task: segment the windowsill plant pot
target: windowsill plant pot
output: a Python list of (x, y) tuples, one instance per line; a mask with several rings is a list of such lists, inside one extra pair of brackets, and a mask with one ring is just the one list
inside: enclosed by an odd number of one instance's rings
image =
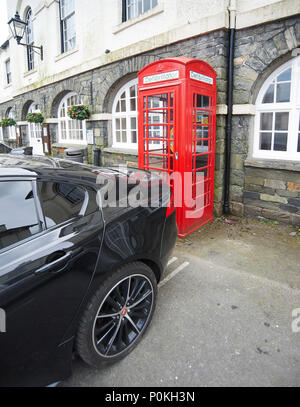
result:
[(83, 121), (89, 119), (91, 115), (91, 113), (87, 105), (79, 105), (77, 106), (70, 106), (67, 113), (70, 118), (74, 120), (78, 120)]

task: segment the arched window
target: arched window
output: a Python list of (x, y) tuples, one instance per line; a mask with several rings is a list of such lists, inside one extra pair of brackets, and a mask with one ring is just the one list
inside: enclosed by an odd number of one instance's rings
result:
[[(26, 35), (26, 44), (31, 45), (35, 44), (34, 43), (33, 29), (32, 16), (32, 10), (30, 7), (26, 13), (25, 20), (27, 24), (25, 33)], [(27, 47), (27, 65), (28, 71), (33, 70), (34, 68), (34, 52), (32, 47)]]
[[(10, 126), (6, 128), (7, 132), (7, 138), (11, 140), (15, 140), (16, 138), (16, 127), (14, 126)], [(13, 111), (12, 107), (11, 107), (7, 109), (6, 116), (8, 118), (15, 119), (13, 112)]]
[(113, 121), (113, 147), (118, 147), (132, 149), (137, 149), (138, 144), (137, 127), (137, 93), (138, 79), (134, 79), (125, 84), (118, 92), (115, 98), (112, 111)]
[[(36, 149), (34, 148), (38, 146), (37, 142), (41, 144), (42, 133), (42, 128), (40, 123), (30, 123), (29, 121), (28, 126), (28, 131), (30, 139), (30, 145), (35, 149), (34, 154), (41, 154), (43, 153), (42, 148), (42, 144), (40, 147), (40, 149), (36, 148)], [(29, 108), (27, 113), (41, 113), (39, 107), (36, 103), (32, 103)]]
[(62, 100), (59, 106), (58, 112), (59, 126), (59, 142), (63, 143), (76, 144), (86, 144), (86, 122), (84, 121), (70, 119), (67, 113), (70, 106), (77, 105), (75, 106), (82, 105), (81, 99), (78, 94), (73, 92), (66, 95)]
[(259, 92), (256, 105), (255, 132), (253, 151), (253, 156), (257, 158), (294, 160), (300, 160), (300, 56), (279, 67), (266, 81)]

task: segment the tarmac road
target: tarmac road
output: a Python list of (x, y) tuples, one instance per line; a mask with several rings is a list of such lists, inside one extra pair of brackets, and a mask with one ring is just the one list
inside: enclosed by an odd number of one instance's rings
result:
[(279, 232), (272, 230), (273, 239), (277, 244), (261, 244), (268, 235), (268, 226), (254, 223), (243, 233), (244, 224), (236, 226), (223, 225), (217, 230), (210, 226), (206, 232), (195, 233), (177, 245), (163, 281), (160, 286), (156, 312), (148, 331), (138, 346), (128, 357), (114, 365), (100, 370), (88, 367), (78, 360), (74, 361), (74, 375), (61, 385), (66, 386), (120, 387), (143, 386), (300, 386), (300, 333), (292, 332), (292, 310), (300, 307), (300, 241), (281, 238), (291, 231), (283, 226)]

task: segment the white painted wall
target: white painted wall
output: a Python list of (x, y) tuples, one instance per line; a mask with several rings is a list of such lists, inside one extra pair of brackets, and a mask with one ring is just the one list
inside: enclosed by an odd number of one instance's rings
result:
[[(158, 6), (144, 14), (128, 22), (122, 23), (122, 0), (75, 0), (77, 43), (75, 50), (61, 55), (60, 42), (59, 2), (55, 0), (6, 0), (8, 18), (13, 17), (17, 9), (23, 19), (28, 5), (32, 8), (34, 16), (34, 31), (35, 45), (44, 45), (44, 61), (40, 61), (39, 55), (35, 56), (36, 66), (35, 70), (27, 73), (26, 48), (19, 45), (11, 38), (9, 48), (0, 51), (0, 103), (9, 99), (16, 95), (27, 91), (111, 62), (186, 38), (220, 28), (228, 26), (228, 16), (227, 9), (229, 0), (158, 0)], [(300, 2), (293, 0), (237, 0), (238, 13), (237, 18), (238, 28), (267, 21), (269, 16), (269, 20), (280, 18), (300, 11)], [(10, 55), (12, 70), (12, 86), (5, 87), (4, 62)], [(110, 54), (105, 54), (106, 49), (110, 50)]]

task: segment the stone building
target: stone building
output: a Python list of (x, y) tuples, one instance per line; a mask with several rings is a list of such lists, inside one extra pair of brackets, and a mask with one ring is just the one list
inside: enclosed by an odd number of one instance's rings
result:
[[(233, 214), (259, 216), (300, 226), (300, 2), (295, 0), (195, 0), (7, 0), (7, 10), (9, 19), (18, 11), (21, 18), (29, 23), (23, 41), (43, 48), (43, 60), (29, 48), (19, 46), (10, 35), (0, 49), (0, 117), (10, 117), (16, 120), (18, 126), (0, 130), (0, 141), (12, 146), (18, 143), (33, 146), (35, 152), (42, 153), (41, 134), (44, 130), (40, 125), (28, 124), (25, 119), (28, 112), (42, 112), (50, 135), (52, 155), (63, 155), (64, 149), (74, 145), (86, 148), (87, 160), (92, 161), (93, 146), (101, 147), (101, 160), (103, 165), (122, 163), (133, 165), (137, 162), (137, 72), (148, 64), (156, 60), (181, 56), (202, 59), (211, 65), (218, 74), (217, 127), (215, 185), (215, 214), (221, 215), (224, 197), (225, 139), (228, 105), (229, 14), (233, 15), (234, 41), (233, 109), (231, 141), (230, 190), (230, 208)], [(75, 124), (66, 115), (67, 106), (80, 103), (88, 105), (93, 113), (90, 119), (80, 124)]]

